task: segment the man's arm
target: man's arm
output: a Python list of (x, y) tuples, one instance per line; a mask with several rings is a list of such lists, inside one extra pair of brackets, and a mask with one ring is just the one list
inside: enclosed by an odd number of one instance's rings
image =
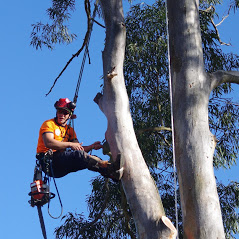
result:
[(54, 139), (54, 134), (51, 132), (47, 132), (42, 135), (44, 143), (46, 147), (55, 150), (63, 150), (67, 148), (70, 148), (74, 150), (85, 150), (79, 142), (66, 142), (58, 141)]
[(88, 152), (94, 149), (95, 150), (101, 149), (103, 147), (100, 141), (97, 141), (92, 144), (88, 146), (83, 146), (84, 150), (84, 151)]

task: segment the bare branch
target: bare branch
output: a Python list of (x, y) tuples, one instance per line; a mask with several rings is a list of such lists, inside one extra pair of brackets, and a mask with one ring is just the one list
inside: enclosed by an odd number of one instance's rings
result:
[(171, 145), (168, 141), (163, 134), (159, 133), (158, 134), (163, 138), (164, 142), (168, 145), (169, 148)]
[(67, 68), (74, 58), (79, 56), (79, 55), (87, 44), (89, 37), (89, 36), (91, 29), (91, 20), (90, 5), (89, 0), (85, 0), (85, 10), (87, 17), (87, 31), (85, 35), (83, 43), (80, 49), (74, 54), (72, 56), (68, 61), (63, 69), (60, 73), (56, 78), (54, 81), (54, 82), (48, 93), (45, 95), (48, 96), (50, 94), (55, 85), (57, 81), (63, 73)]
[(228, 13), (228, 15), (223, 17), (221, 21), (217, 24), (214, 25), (217, 27), (223, 23), (225, 19), (230, 15)]
[(216, 10), (215, 9), (215, 8), (212, 4), (211, 6), (204, 10), (201, 9), (198, 11), (202, 12), (209, 13)]
[(103, 28), (107, 28), (106, 27), (94, 19), (92, 17), (92, 21), (96, 22), (95, 23)]
[[(214, 18), (210, 17), (210, 20), (212, 24), (214, 29), (215, 29), (216, 33), (216, 34), (218, 37), (218, 39), (221, 45), (225, 45), (229, 46), (231, 45), (230, 43), (226, 43), (222, 41), (221, 41), (218, 29), (216, 28), (223, 23), (225, 19), (229, 16), (230, 12), (232, 6), (230, 6), (227, 12), (227, 15), (223, 17), (221, 21), (217, 24), (215, 24), (213, 19)], [(214, 6), (210, 6), (210, 7), (204, 10), (200, 10), (200, 12), (202, 12), (211, 14), (211, 16), (213, 15), (215, 11), (215, 7)]]
[(221, 22), (220, 22), (217, 24), (215, 25), (218, 26), (229, 16), (232, 6), (231, 4), (228, 10), (227, 15), (222, 18)]
[(151, 132), (149, 131), (153, 132), (156, 131), (156, 132), (165, 130), (166, 131), (172, 131), (172, 129), (168, 127), (160, 126), (162, 127), (153, 127), (142, 129), (137, 130), (137, 133), (142, 134), (140, 133), (147, 132)]
[(217, 26), (214, 22), (212, 18), (212, 16), (210, 19), (213, 26), (215, 30), (218, 37), (218, 39), (221, 45), (225, 45), (230, 46), (232, 45), (229, 43), (225, 43), (221, 41), (218, 29), (217, 30)]
[(172, 223), (166, 216), (162, 216), (160, 221), (159, 224), (161, 224), (163, 230), (162, 231), (162, 237), (163, 239), (165, 235), (165, 238), (168, 238), (175, 239), (177, 235), (177, 231), (173, 224)]

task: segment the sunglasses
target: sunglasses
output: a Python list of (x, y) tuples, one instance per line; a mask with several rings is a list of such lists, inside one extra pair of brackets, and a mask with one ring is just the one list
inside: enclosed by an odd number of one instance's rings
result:
[(59, 114), (68, 115), (70, 113), (68, 111), (64, 110), (57, 110), (58, 115)]

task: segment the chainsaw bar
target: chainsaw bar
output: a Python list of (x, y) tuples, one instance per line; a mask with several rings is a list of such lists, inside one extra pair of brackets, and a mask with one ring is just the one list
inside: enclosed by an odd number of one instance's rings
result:
[(44, 239), (47, 239), (46, 231), (44, 221), (42, 212), (41, 207), (39, 204), (37, 207), (40, 223), (41, 225), (42, 232)]

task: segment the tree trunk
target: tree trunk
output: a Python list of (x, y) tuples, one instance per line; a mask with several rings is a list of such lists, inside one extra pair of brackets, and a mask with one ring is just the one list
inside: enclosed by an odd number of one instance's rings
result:
[(199, 0), (168, 0), (169, 39), (170, 59), (172, 90), (173, 114), (175, 145), (175, 155), (180, 191), (180, 196), (183, 214), (184, 238), (197, 239), (206, 239), (225, 238), (220, 207), (213, 167), (213, 155), (216, 143), (215, 139), (209, 130), (208, 113), (208, 108), (209, 96), (212, 90), (211, 83), (205, 72), (203, 58), (199, 17)]
[(128, 98), (124, 81), (123, 70), (126, 36), (126, 31), (124, 21), (123, 9), (121, 0), (101, 0), (100, 3), (104, 18), (106, 29), (106, 35), (105, 48), (103, 53), (104, 88), (102, 97), (96, 99), (99, 106), (107, 118), (108, 124), (106, 134), (106, 140), (108, 141), (114, 161), (118, 154), (121, 153), (121, 165), (124, 169), (123, 177), (121, 181), (137, 228), (138, 238), (143, 239), (174, 238), (176, 230), (170, 220), (164, 217), (164, 211), (158, 191), (145, 162), (137, 142), (133, 127)]

